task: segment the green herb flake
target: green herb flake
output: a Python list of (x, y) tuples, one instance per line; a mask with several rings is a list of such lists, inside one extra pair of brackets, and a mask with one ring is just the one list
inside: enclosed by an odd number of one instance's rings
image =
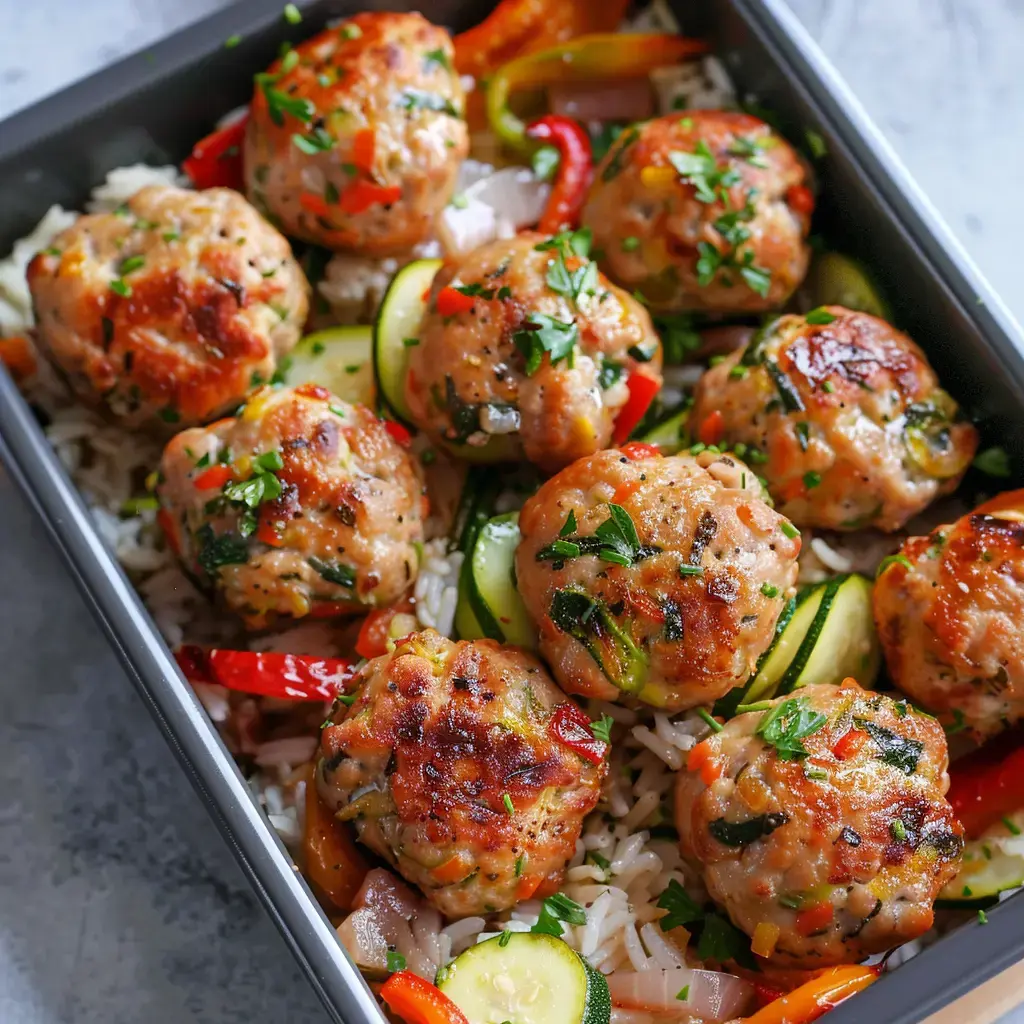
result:
[(502, 800), (505, 810), (509, 816), (514, 816), (515, 812), (515, 807), (510, 794), (506, 793), (503, 794)]
[(233, 49), (239, 45), (243, 37), (239, 34), (233, 34), (225, 39), (223, 45), (225, 49)]
[(986, 913), (983, 909), (978, 909), (978, 921), (979, 925), (986, 925), (989, 923)]
[(902, 736), (868, 719), (855, 717), (854, 722), (860, 728), (866, 731), (881, 751), (876, 758), (898, 769), (908, 776), (915, 773), (924, 744), (920, 741)]
[(906, 840), (907, 834), (905, 823), (899, 819), (895, 819), (890, 824), (890, 833), (893, 839), (897, 842), (902, 842)]
[(787, 538), (794, 539), (800, 537), (800, 533), (798, 529), (786, 520), (784, 520), (780, 525), (780, 529)]
[(297, 133), (292, 135), (292, 143), (302, 152), (308, 155), (313, 155), (331, 150), (335, 145), (335, 139), (324, 128), (317, 126), (305, 135)]
[(808, 149), (811, 155), (814, 159), (822, 159), (827, 155), (828, 151), (826, 143), (824, 139), (817, 131), (809, 128), (805, 130), (805, 137)]
[(1011, 474), (1011, 466), (1009, 458), (1005, 450), (1000, 446), (993, 446), (982, 451), (976, 456), (973, 462), (974, 467), (987, 475), (999, 478), (1008, 478)]
[(821, 386), (822, 391), (828, 394), (831, 394), (835, 392), (835, 387), (831, 381), (824, 381)]
[(299, 25), (302, 21), (302, 16), (297, 6), (293, 3), (287, 3), (283, 10), (283, 17), (290, 25)]
[(420, 339), (413, 337), (407, 337), (403, 339), (402, 343), (404, 347), (408, 348), (417, 347), (420, 343)]
[(712, 715), (706, 708), (697, 708), (697, 715), (711, 728), (712, 732), (717, 733), (722, 731), (724, 727)]
[(544, 899), (538, 920), (531, 928), (531, 933), (548, 934), (561, 938), (563, 932), (561, 922), (573, 925), (584, 925), (587, 919), (584, 908), (567, 896), (561, 893), (557, 893)]
[(326, 581), (346, 588), (353, 588), (356, 582), (357, 574), (353, 567), (342, 563), (330, 561), (311, 555), (307, 560), (308, 564)]
[(551, 366), (568, 357), (580, 340), (576, 321), (565, 322), (551, 316), (539, 313), (531, 313), (526, 318), (521, 328), (513, 333), (512, 340), (516, 347), (523, 355), (526, 361), (525, 370), (528, 376), (534, 375), (541, 366), (545, 352), (550, 356)]
[(901, 565), (909, 570), (913, 569), (913, 565), (909, 559), (903, 554), (893, 554), (882, 559), (877, 568), (875, 578), (877, 579), (888, 569), (895, 564)]
[(689, 996), (690, 986), (686, 985), (676, 994), (676, 999), (680, 1001), (687, 1001)]
[(521, 876), (525, 860), (525, 856), (521, 854), (516, 859), (514, 867), (514, 873), (517, 878)]
[(777, 597), (779, 592), (778, 587), (770, 583), (766, 582), (761, 585), (760, 590), (762, 595), (768, 598), (773, 598)]
[(615, 720), (611, 716), (602, 714), (601, 718), (590, 723), (590, 729), (594, 737), (606, 743), (610, 743), (610, 732)]
[(560, 153), (556, 147), (549, 145), (543, 145), (534, 152), (531, 160), (531, 164), (534, 175), (541, 181), (548, 181), (552, 179), (560, 161)]
[(813, 711), (807, 698), (799, 697), (786, 700), (775, 706), (763, 716), (755, 731), (768, 744), (775, 747), (777, 757), (784, 761), (799, 760), (809, 756), (803, 740), (818, 731), (826, 724), (827, 718), (824, 714)]
[(827, 325), (835, 321), (836, 316), (823, 307), (817, 307), (806, 314), (805, 319), (808, 324), (815, 325)]
[(1012, 819), (1007, 816), (1003, 816), (1001, 820), (1003, 824), (1012, 835), (1017, 836), (1021, 835), (1021, 829)]
[(120, 296), (126, 298), (132, 295), (132, 286), (120, 278), (114, 278), (109, 285), (111, 291)]
[(621, 249), (625, 252), (634, 252), (640, 247), (640, 239), (635, 236), (628, 236), (621, 241)]
[(678, 927), (690, 924), (701, 919), (703, 915), (701, 909), (677, 880), (672, 879), (659, 897), (656, 906), (668, 912), (658, 920), (661, 931), (666, 932)]
[(708, 825), (709, 834), (718, 842), (731, 848), (741, 848), (767, 836), (789, 821), (789, 816), (783, 812), (778, 812), (760, 815), (740, 822), (730, 822), (721, 817), (712, 821)]
[(814, 470), (806, 472), (803, 476), (803, 482), (805, 487), (809, 490), (819, 486), (822, 481), (821, 474)]
[(447, 55), (443, 48), (438, 48), (428, 51), (424, 56), (425, 70), (431, 70), (437, 66), (445, 70), (451, 71), (451, 64)]
[(363, 33), (360, 27), (355, 24), (349, 23), (341, 27), (340, 33), (342, 37), (347, 40), (353, 40), (361, 38)]
[(680, 577), (685, 578), (695, 576), (703, 576), (704, 570), (703, 565), (694, 565), (683, 563), (678, 566), (678, 573)]

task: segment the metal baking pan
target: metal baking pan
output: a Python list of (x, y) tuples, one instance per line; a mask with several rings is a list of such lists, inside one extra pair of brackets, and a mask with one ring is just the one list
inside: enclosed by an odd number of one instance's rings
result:
[[(781, 0), (707, 0), (685, 4), (685, 28), (710, 35), (739, 86), (777, 114), (791, 138), (813, 127), (829, 146), (821, 171), (825, 186), (816, 228), (872, 266), (891, 300), (897, 322), (924, 346), (945, 384), (1009, 451), (1017, 467), (1024, 465), (1024, 336), (831, 67)], [(110, 168), (134, 162), (178, 163), (219, 114), (250, 99), (252, 74), (269, 64), (284, 39), (296, 40), (319, 29), (327, 19), (370, 7), (413, 7), (417, 4), (318, 0), (299, 3), (305, 19), (296, 27), (282, 19), (282, 0), (242, 0), (208, 19), (28, 109), (0, 126), (0, 252), (29, 231), (51, 203), (76, 208)], [(346, 1024), (380, 1024), (375, 1002), (261, 811), (128, 581), (93, 527), (91, 518), (10, 378), (0, 373), (0, 456), (48, 528), (133, 681), (265, 906), (323, 1001), (331, 1019)], [(1024, 905), (1017, 896), (992, 911), (987, 925), (967, 924), (929, 948), (828, 1017), (835, 1024), (873, 1019), (904, 1024), (919, 1020), (1024, 955)], [(480, 17), (488, 3), (434, 0), (422, 6), (434, 21), (462, 28)], [(225, 50), (223, 39), (242, 35), (240, 46)]]

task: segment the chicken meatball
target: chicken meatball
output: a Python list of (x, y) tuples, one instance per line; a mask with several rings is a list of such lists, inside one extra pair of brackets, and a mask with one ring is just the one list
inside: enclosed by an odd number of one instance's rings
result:
[(761, 472), (780, 511), (799, 525), (844, 530), (872, 527), (895, 531), (938, 496), (954, 490), (971, 462), (977, 445), (977, 433), (939, 383), (921, 350), (909, 337), (874, 316), (829, 305), (804, 316), (784, 315), (756, 333), (749, 345), (708, 370), (697, 385), (691, 423), (700, 440), (735, 449)]
[(673, 711), (711, 702), (746, 680), (772, 639), (776, 621), (795, 583), (800, 540), (797, 531), (761, 499), (758, 478), (732, 457), (709, 454), (662, 457), (648, 445), (631, 445), (582, 459), (553, 477), (523, 506), (519, 521), (522, 538), (516, 556), (516, 580), (526, 608), (538, 626), (540, 650), (564, 690), (609, 700), (638, 700)]
[(634, 373), (660, 384), (661, 346), (646, 310), (631, 297), (608, 282), (585, 254), (585, 236), (523, 234), (513, 239), (494, 241), (440, 271), (433, 283), (429, 305), (411, 354), (405, 394), (416, 424), (437, 439), (458, 446), (464, 456), (479, 460), (526, 459), (551, 472), (611, 444), (615, 418), (631, 395), (629, 380)]
[(801, 689), (798, 695), (773, 700), (765, 709), (737, 716), (693, 749), (677, 784), (676, 817), (683, 854), (699, 867), (711, 897), (724, 906), (736, 926), (757, 939), (762, 953), (781, 966), (812, 968), (857, 961), (922, 935), (932, 924), (934, 898), (957, 873), (964, 833), (944, 795), (948, 787), (946, 739), (940, 724), (905, 704), (854, 686), (823, 685)]
[(454, 51), (448, 34), (415, 13), (360, 13), (286, 52), (257, 82), (245, 137), (244, 164), (248, 196), (290, 235), (333, 249), (380, 255), (406, 251), (430, 236), (435, 218), (452, 196), (459, 167), (468, 152), (463, 89), (452, 65)]
[(706, 311), (753, 312), (778, 308), (786, 301), (806, 275), (809, 258), (807, 238), (814, 201), (803, 165), (795, 151), (761, 120), (743, 113), (697, 110), (660, 117), (624, 131), (598, 168), (581, 219), (592, 229), (603, 267), (614, 281), (631, 291), (639, 289), (650, 306), (660, 311)]
[(451, 918), (509, 909), (522, 899), (556, 892), (580, 834), (583, 818), (594, 808), (605, 771), (607, 745), (591, 738), (584, 713), (560, 692), (537, 660), (526, 652), (489, 641), (451, 642), (431, 630), (402, 638), (392, 653), (366, 663), (357, 677), (358, 694), (352, 707), (338, 706), (322, 735), (322, 758), (317, 777), (320, 794), (342, 820), (353, 821), (359, 838), (423, 891), (428, 901)]
[(216, 589), (252, 629), (313, 614), (324, 617), (392, 604), (410, 587), (418, 571), (426, 501), (415, 461), (389, 435), (383, 422), (366, 408), (341, 401), (319, 386), (307, 384), (293, 390), (260, 389), (235, 417), (178, 434), (164, 449), (157, 492), (161, 507), (160, 520), (174, 549), (193, 578)]
[(82, 398), (104, 406), (127, 425), (197, 425), (236, 407), (256, 385), (269, 380), (302, 333), (308, 309), (309, 286), (286, 241), (236, 192), (220, 188), (197, 192), (166, 186), (148, 186), (115, 211), (81, 217), (30, 263), (27, 274), (37, 318), (39, 344)]
[(1024, 718), (1024, 490), (999, 496), (954, 523), (938, 527), (927, 537), (910, 537), (897, 557), (887, 562), (874, 587), (875, 618), (891, 678), (901, 690), (951, 724), (964, 724), (980, 736), (989, 735)]

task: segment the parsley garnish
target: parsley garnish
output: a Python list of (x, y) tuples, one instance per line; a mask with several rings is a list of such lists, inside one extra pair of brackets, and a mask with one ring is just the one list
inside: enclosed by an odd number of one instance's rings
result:
[(549, 353), (551, 366), (570, 356), (580, 339), (575, 321), (567, 323), (545, 314), (532, 313), (527, 318), (522, 328), (516, 331), (512, 337), (513, 342), (526, 359), (526, 375), (533, 375), (540, 367), (545, 353)]
[(806, 314), (805, 319), (808, 324), (815, 325), (827, 325), (832, 323), (837, 317), (823, 307), (817, 307)]
[(312, 155), (332, 149), (335, 144), (335, 139), (322, 127), (317, 126), (305, 135), (293, 134), (292, 139), (293, 144), (302, 152), (308, 155)]
[(122, 297), (130, 297), (132, 294), (132, 286), (120, 278), (115, 278), (110, 283), (109, 287), (114, 293)]
[(763, 717), (754, 732), (775, 748), (778, 759), (785, 761), (798, 760), (808, 756), (808, 752), (802, 741), (822, 728), (828, 720), (824, 714), (811, 710), (808, 699), (801, 697), (786, 700), (770, 710)]
[(425, 70), (430, 70), (436, 66), (440, 67), (446, 70), (451, 70), (451, 64), (443, 48), (439, 48), (426, 52), (424, 58)]
[(677, 1000), (684, 1001), (688, 1000), (690, 986), (686, 985), (677, 993), (676, 998)]
[(524, 855), (520, 854), (515, 861), (514, 870), (515, 877), (521, 877), (525, 859)]
[(559, 532), (559, 536), (564, 538), (575, 533), (578, 527), (575, 511), (571, 508), (565, 521)]
[(386, 968), (389, 973), (394, 973), (404, 970), (407, 962), (405, 957), (401, 954), (395, 951), (388, 949), (386, 956)]
[(239, 529), (244, 538), (255, 532), (257, 522), (253, 511), (263, 503), (275, 500), (282, 493), (282, 486), (274, 472), (284, 467), (280, 452), (270, 451), (260, 455), (252, 460), (252, 473), (247, 480), (227, 483), (222, 492), (226, 500), (246, 506), (246, 511), (240, 519)]
[(351, 566), (341, 563), (325, 560), (315, 556), (310, 556), (307, 560), (309, 565), (326, 581), (347, 588), (352, 588), (356, 581), (356, 570)]
[(561, 893), (557, 893), (544, 899), (538, 920), (531, 928), (531, 933), (549, 934), (559, 938), (563, 935), (562, 921), (572, 925), (582, 925), (586, 923), (586, 913), (583, 907), (567, 896)]
[(200, 565), (209, 576), (214, 577), (220, 568), (226, 565), (247, 563), (249, 556), (248, 545), (241, 539), (230, 534), (222, 535), (215, 534), (211, 525), (207, 523), (196, 532), (196, 539), (199, 544), (197, 559)]
[(144, 266), (145, 262), (145, 257), (140, 255), (136, 255), (127, 258), (122, 261), (118, 269), (119, 275), (123, 276)]
[(457, 118), (460, 114), (450, 100), (439, 94), (413, 88), (406, 88), (403, 92), (398, 104), (401, 108), (406, 110), (421, 109), (444, 113)]
[(260, 73), (255, 76), (255, 82), (262, 92), (267, 102), (269, 116), (275, 125), (283, 126), (285, 114), (292, 116), (305, 123), (310, 121), (316, 113), (314, 105), (307, 99), (300, 97), (292, 97), (287, 92), (274, 88), (280, 76), (267, 73)]
[(702, 911), (677, 880), (672, 879), (657, 901), (656, 906), (668, 912), (658, 921), (662, 931), (669, 931), (676, 927), (683, 926), (699, 920), (703, 917)]
[(610, 732), (615, 720), (610, 716), (606, 715), (602, 715), (600, 719), (590, 722), (590, 729), (594, 737), (606, 743), (610, 743)]
[(513, 802), (509, 793), (505, 792), (503, 795), (502, 800), (505, 810), (509, 816), (514, 816), (515, 812), (515, 807)]
[(730, 847), (743, 847), (771, 834), (775, 830), (788, 822), (789, 816), (783, 812), (765, 814), (740, 822), (730, 822), (721, 817), (709, 822), (708, 829), (710, 835), (723, 845)]

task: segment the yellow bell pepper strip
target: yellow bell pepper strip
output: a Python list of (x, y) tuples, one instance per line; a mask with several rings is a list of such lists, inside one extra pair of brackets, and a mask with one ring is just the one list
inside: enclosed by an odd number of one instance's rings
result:
[(614, 32), (629, 6), (630, 0), (602, 0), (598, 2), (582, 2), (578, 0), (501, 0), (492, 13), (477, 26), (454, 37), (455, 65), (459, 72), (479, 78), (489, 74), (509, 61), (526, 53), (550, 47), (588, 33)]
[(674, 64), (686, 58), (705, 53), (708, 47), (704, 41), (668, 34), (632, 34), (609, 33), (582, 36), (564, 44), (518, 58), (500, 68), (488, 82), (486, 100), (488, 119), (492, 129), (502, 141), (519, 150), (530, 153), (530, 144), (526, 137), (526, 125), (509, 107), (510, 98), (518, 89), (545, 86), (556, 82), (643, 77), (658, 67)]
[(829, 969), (783, 996), (775, 1000), (744, 1019), (745, 1024), (806, 1024), (817, 1019), (840, 1003), (868, 986), (876, 980), (880, 972), (878, 968), (863, 966), (843, 966)]

